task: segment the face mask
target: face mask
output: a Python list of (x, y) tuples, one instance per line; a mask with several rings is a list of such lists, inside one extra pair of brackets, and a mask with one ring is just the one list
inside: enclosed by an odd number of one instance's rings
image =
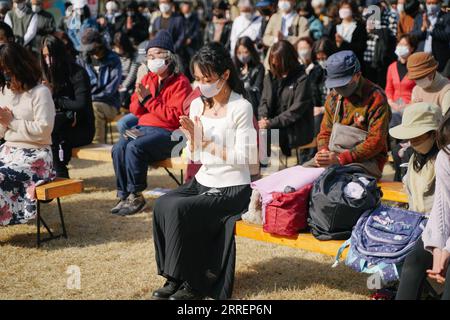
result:
[(307, 49), (302, 49), (298, 51), (299, 56), (303, 61), (310, 60), (311, 56), (311, 50)]
[(252, 19), (253, 15), (253, 13), (249, 12), (243, 12), (242, 15), (245, 19), (250, 20)]
[(16, 1), (13, 5), (13, 6), (19, 10), (23, 10), (26, 6), (25, 0), (24, 2), (17, 3)]
[(32, 5), (32, 11), (35, 13), (37, 13), (41, 11), (41, 6), (39, 5)]
[(73, 10), (71, 8), (67, 8), (65, 12), (65, 16), (68, 17), (72, 15)]
[(188, 19), (192, 16), (192, 13), (186, 13), (188, 14), (184, 14), (184, 16), (187, 20)]
[(431, 151), (435, 143), (435, 141), (434, 137), (431, 137), (418, 145), (414, 146), (412, 146), (415, 151), (423, 155), (424, 155)]
[(212, 98), (218, 95), (222, 89), (224, 85), (225, 81), (220, 87), (217, 87), (220, 81), (220, 79), (215, 82), (216, 83), (208, 84), (199, 84), (199, 88), (202, 95), (206, 98)]
[(162, 13), (168, 13), (171, 9), (171, 5), (166, 3), (163, 3), (159, 5), (159, 8)]
[(348, 18), (352, 16), (352, 12), (351, 9), (345, 8), (343, 8), (339, 10), (339, 15), (341, 19), (345, 19)]
[(431, 80), (427, 77), (424, 78), (415, 80), (416, 85), (423, 89), (429, 88), (433, 82), (433, 80)]
[(395, 54), (400, 58), (405, 58), (409, 56), (410, 52), (408, 47), (406, 46), (399, 45), (396, 47)]
[(427, 12), (429, 15), (433, 15), (437, 14), (440, 10), (440, 5), (436, 4), (429, 4), (431, 5), (426, 5), (427, 11)]
[(352, 95), (355, 92), (358, 85), (358, 82), (352, 82), (343, 87), (335, 88), (334, 89), (337, 93), (344, 97), (348, 97)]
[(239, 60), (242, 64), (247, 64), (250, 60), (250, 56), (248, 55), (239, 55), (237, 56)]
[(318, 64), (324, 69), (326, 68), (326, 60), (318, 60)]
[(290, 11), (291, 9), (291, 3), (288, 1), (279, 1), (278, 3), (278, 7), (281, 11), (286, 12)]
[(147, 66), (148, 68), (151, 72), (156, 74), (159, 75), (163, 74), (167, 69), (168, 67), (168, 65), (166, 65), (166, 60), (162, 59), (153, 59), (147, 61)]
[(130, 11), (126, 13), (128, 14), (127, 15), (128, 17), (132, 17), (134, 14), (134, 13)]
[(404, 12), (404, 4), (399, 4), (398, 3), (397, 8), (398, 13), (400, 13)]

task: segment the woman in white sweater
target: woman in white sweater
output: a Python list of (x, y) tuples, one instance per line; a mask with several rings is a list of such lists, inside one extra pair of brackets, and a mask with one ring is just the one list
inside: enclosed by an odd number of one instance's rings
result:
[(0, 226), (24, 223), (35, 217), (37, 209), (37, 202), (35, 196), (35, 186), (43, 182), (53, 179), (54, 173), (52, 168), (51, 137), (55, 116), (54, 103), (49, 89), (40, 83), (41, 73), (37, 60), (24, 48), (14, 43), (10, 43), (3, 46), (0, 50), (0, 136), (6, 141), (0, 148)]
[(421, 295), (425, 281), (427, 277), (444, 285), (444, 291), (441, 298), (443, 300), (450, 300), (450, 270), (449, 266), (450, 258), (450, 113), (447, 113), (439, 128), (437, 138), (438, 146), (440, 150), (437, 157), (435, 165), (436, 175), (436, 186), (432, 210), (421, 240), (417, 242), (416, 246), (406, 259), (402, 269), (400, 283), (396, 298), (399, 300), (408, 300), (419, 299)]
[(200, 50), (192, 59), (191, 69), (202, 95), (191, 103), (189, 117), (182, 116), (180, 120), (181, 128), (188, 139), (187, 154), (193, 160), (200, 160), (203, 165), (193, 179), (186, 184), (158, 199), (154, 207), (153, 228), (158, 274), (167, 279), (165, 285), (153, 293), (154, 299), (186, 300), (201, 299), (208, 296), (217, 299), (226, 299), (231, 297), (233, 287), (235, 258), (234, 225), (248, 205), (251, 193), (249, 163), (257, 163), (257, 135), (253, 125), (253, 111), (251, 103), (243, 98), (244, 90), (229, 54), (219, 43), (211, 43)]

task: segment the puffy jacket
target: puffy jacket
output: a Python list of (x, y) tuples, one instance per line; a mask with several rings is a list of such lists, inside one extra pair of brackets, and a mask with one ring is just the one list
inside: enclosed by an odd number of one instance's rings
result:
[(138, 125), (145, 126), (153, 126), (173, 131), (180, 128), (179, 117), (184, 114), (183, 109), (183, 103), (192, 91), (192, 88), (187, 77), (182, 74), (174, 74), (165, 80), (162, 86), (159, 90), (158, 76), (150, 71), (141, 81), (144, 86), (149, 88), (151, 97), (144, 102), (144, 104), (140, 103), (136, 91), (131, 98), (130, 111), (139, 118)]

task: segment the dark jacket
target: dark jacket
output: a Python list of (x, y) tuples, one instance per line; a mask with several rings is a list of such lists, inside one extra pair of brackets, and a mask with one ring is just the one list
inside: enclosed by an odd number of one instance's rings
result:
[[(179, 54), (184, 44), (185, 39), (185, 26), (184, 19), (181, 15), (173, 14), (169, 19), (169, 26), (167, 31), (171, 34), (174, 46), (175, 53)], [(152, 32), (153, 32), (155, 36), (157, 32), (162, 29), (161, 25), (162, 17), (156, 18), (153, 24)]]
[[(432, 53), (435, 58), (439, 62), (438, 71), (442, 71), (444, 69), (447, 62), (450, 58), (450, 13), (446, 13), (441, 10), (438, 15), (437, 21), (431, 34), (432, 38)], [(413, 30), (411, 33), (413, 35), (419, 40), (417, 51), (423, 51), (425, 43), (428, 33), (427, 31), (423, 32), (421, 30), (423, 19), (422, 14), (418, 14), (415, 19)]]
[(248, 72), (245, 76), (240, 73), (240, 78), (243, 83), (246, 90), (248, 99), (252, 105), (255, 117), (259, 116), (258, 115), (258, 107), (260, 102), (263, 86), (265, 71), (263, 64), (260, 63), (254, 66), (250, 67), (249, 68)]
[(261, 101), (258, 110), (258, 118), (268, 117), (270, 124), (270, 129), (280, 129), (280, 146), (284, 154), (289, 154), (290, 149), (310, 143), (313, 139), (314, 135), (313, 104), (311, 94), (310, 85), (305, 74), (303, 66), (299, 65), (296, 69), (291, 72), (286, 78), (280, 80), (275, 78), (270, 72), (265, 78), (263, 91)]
[(118, 55), (110, 50), (108, 50), (104, 58), (99, 61), (100, 65), (99, 64), (98, 74), (92, 64), (86, 61), (82, 61), (83, 66), (89, 75), (91, 87), (92, 101), (102, 102), (120, 109), (120, 97), (118, 89), (122, 80), (122, 71), (120, 59)]
[[(365, 25), (357, 21), (357, 25), (352, 37), (351, 42), (349, 43), (345, 41), (338, 47), (338, 51), (350, 50), (354, 52), (358, 58), (361, 63), (365, 60), (363, 59), (364, 55), (364, 51), (366, 50), (367, 40), (367, 33)], [(330, 35), (331, 40), (334, 42), (336, 31), (336, 27), (334, 25)]]
[(46, 11), (42, 10), (39, 13), (35, 13), (38, 17), (37, 33), (35, 37), (32, 41), (32, 50), (37, 53), (40, 52), (42, 39), (45, 35), (52, 34), (56, 31), (56, 23), (54, 18), (52, 14)]
[(88, 75), (82, 67), (72, 62), (69, 75), (67, 75), (67, 80), (58, 91), (53, 94), (53, 98), (57, 114), (53, 134), (54, 144), (67, 139), (72, 147), (77, 147), (89, 144), (91, 143), (95, 133), (95, 129), (94, 116), (92, 107), (90, 83)]
[(124, 32), (131, 38), (133, 39), (133, 44), (137, 45), (148, 38), (148, 34), (149, 24), (148, 20), (141, 14), (139, 13), (135, 13), (132, 17), (132, 28), (130, 29), (127, 28), (127, 18), (129, 17), (125, 17), (125, 21), (123, 27)]
[(308, 75), (308, 82), (310, 83), (311, 95), (314, 107), (319, 107), (324, 105), (326, 96), (324, 93), (325, 81), (325, 70), (318, 64), (314, 62), (314, 67)]
[[(232, 22), (227, 22), (224, 26), (223, 30), (221, 35), (220, 42), (227, 50), (230, 50), (230, 38), (232, 26)], [(213, 22), (209, 22), (206, 27), (204, 33), (204, 42), (205, 44), (209, 43), (214, 42), (214, 40), (215, 26)]]
[[(375, 47), (375, 54), (372, 63), (372, 68), (387, 70), (388, 66), (394, 61), (396, 60), (395, 50), (396, 44), (396, 38), (391, 34), (391, 30), (387, 28), (378, 29), (374, 30), (374, 33), (379, 36), (377, 43)], [(383, 73), (386, 74), (386, 72)]]

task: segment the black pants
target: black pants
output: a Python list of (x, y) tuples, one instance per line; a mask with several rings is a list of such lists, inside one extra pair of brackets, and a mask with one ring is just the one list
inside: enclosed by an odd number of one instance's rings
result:
[[(426, 270), (431, 269), (433, 262), (433, 258), (432, 254), (424, 249), (423, 241), (420, 238), (413, 250), (407, 257), (401, 271), (400, 283), (396, 297), (396, 300), (419, 300), (422, 293), (427, 276)], [(450, 300), (450, 268), (447, 268), (446, 279), (444, 292), (442, 296), (442, 300)]]
[(175, 278), (180, 281), (185, 281), (195, 290), (206, 296), (216, 299), (227, 299), (231, 297), (233, 288), (235, 267), (235, 257), (236, 251), (234, 233), (235, 222), (240, 219), (241, 213), (247, 209), (251, 193), (250, 185), (243, 185), (224, 188), (219, 188), (221, 195), (207, 195), (203, 193), (211, 189), (200, 184), (194, 179), (161, 197), (156, 201), (153, 213), (153, 231), (155, 247), (155, 253), (159, 276)]

